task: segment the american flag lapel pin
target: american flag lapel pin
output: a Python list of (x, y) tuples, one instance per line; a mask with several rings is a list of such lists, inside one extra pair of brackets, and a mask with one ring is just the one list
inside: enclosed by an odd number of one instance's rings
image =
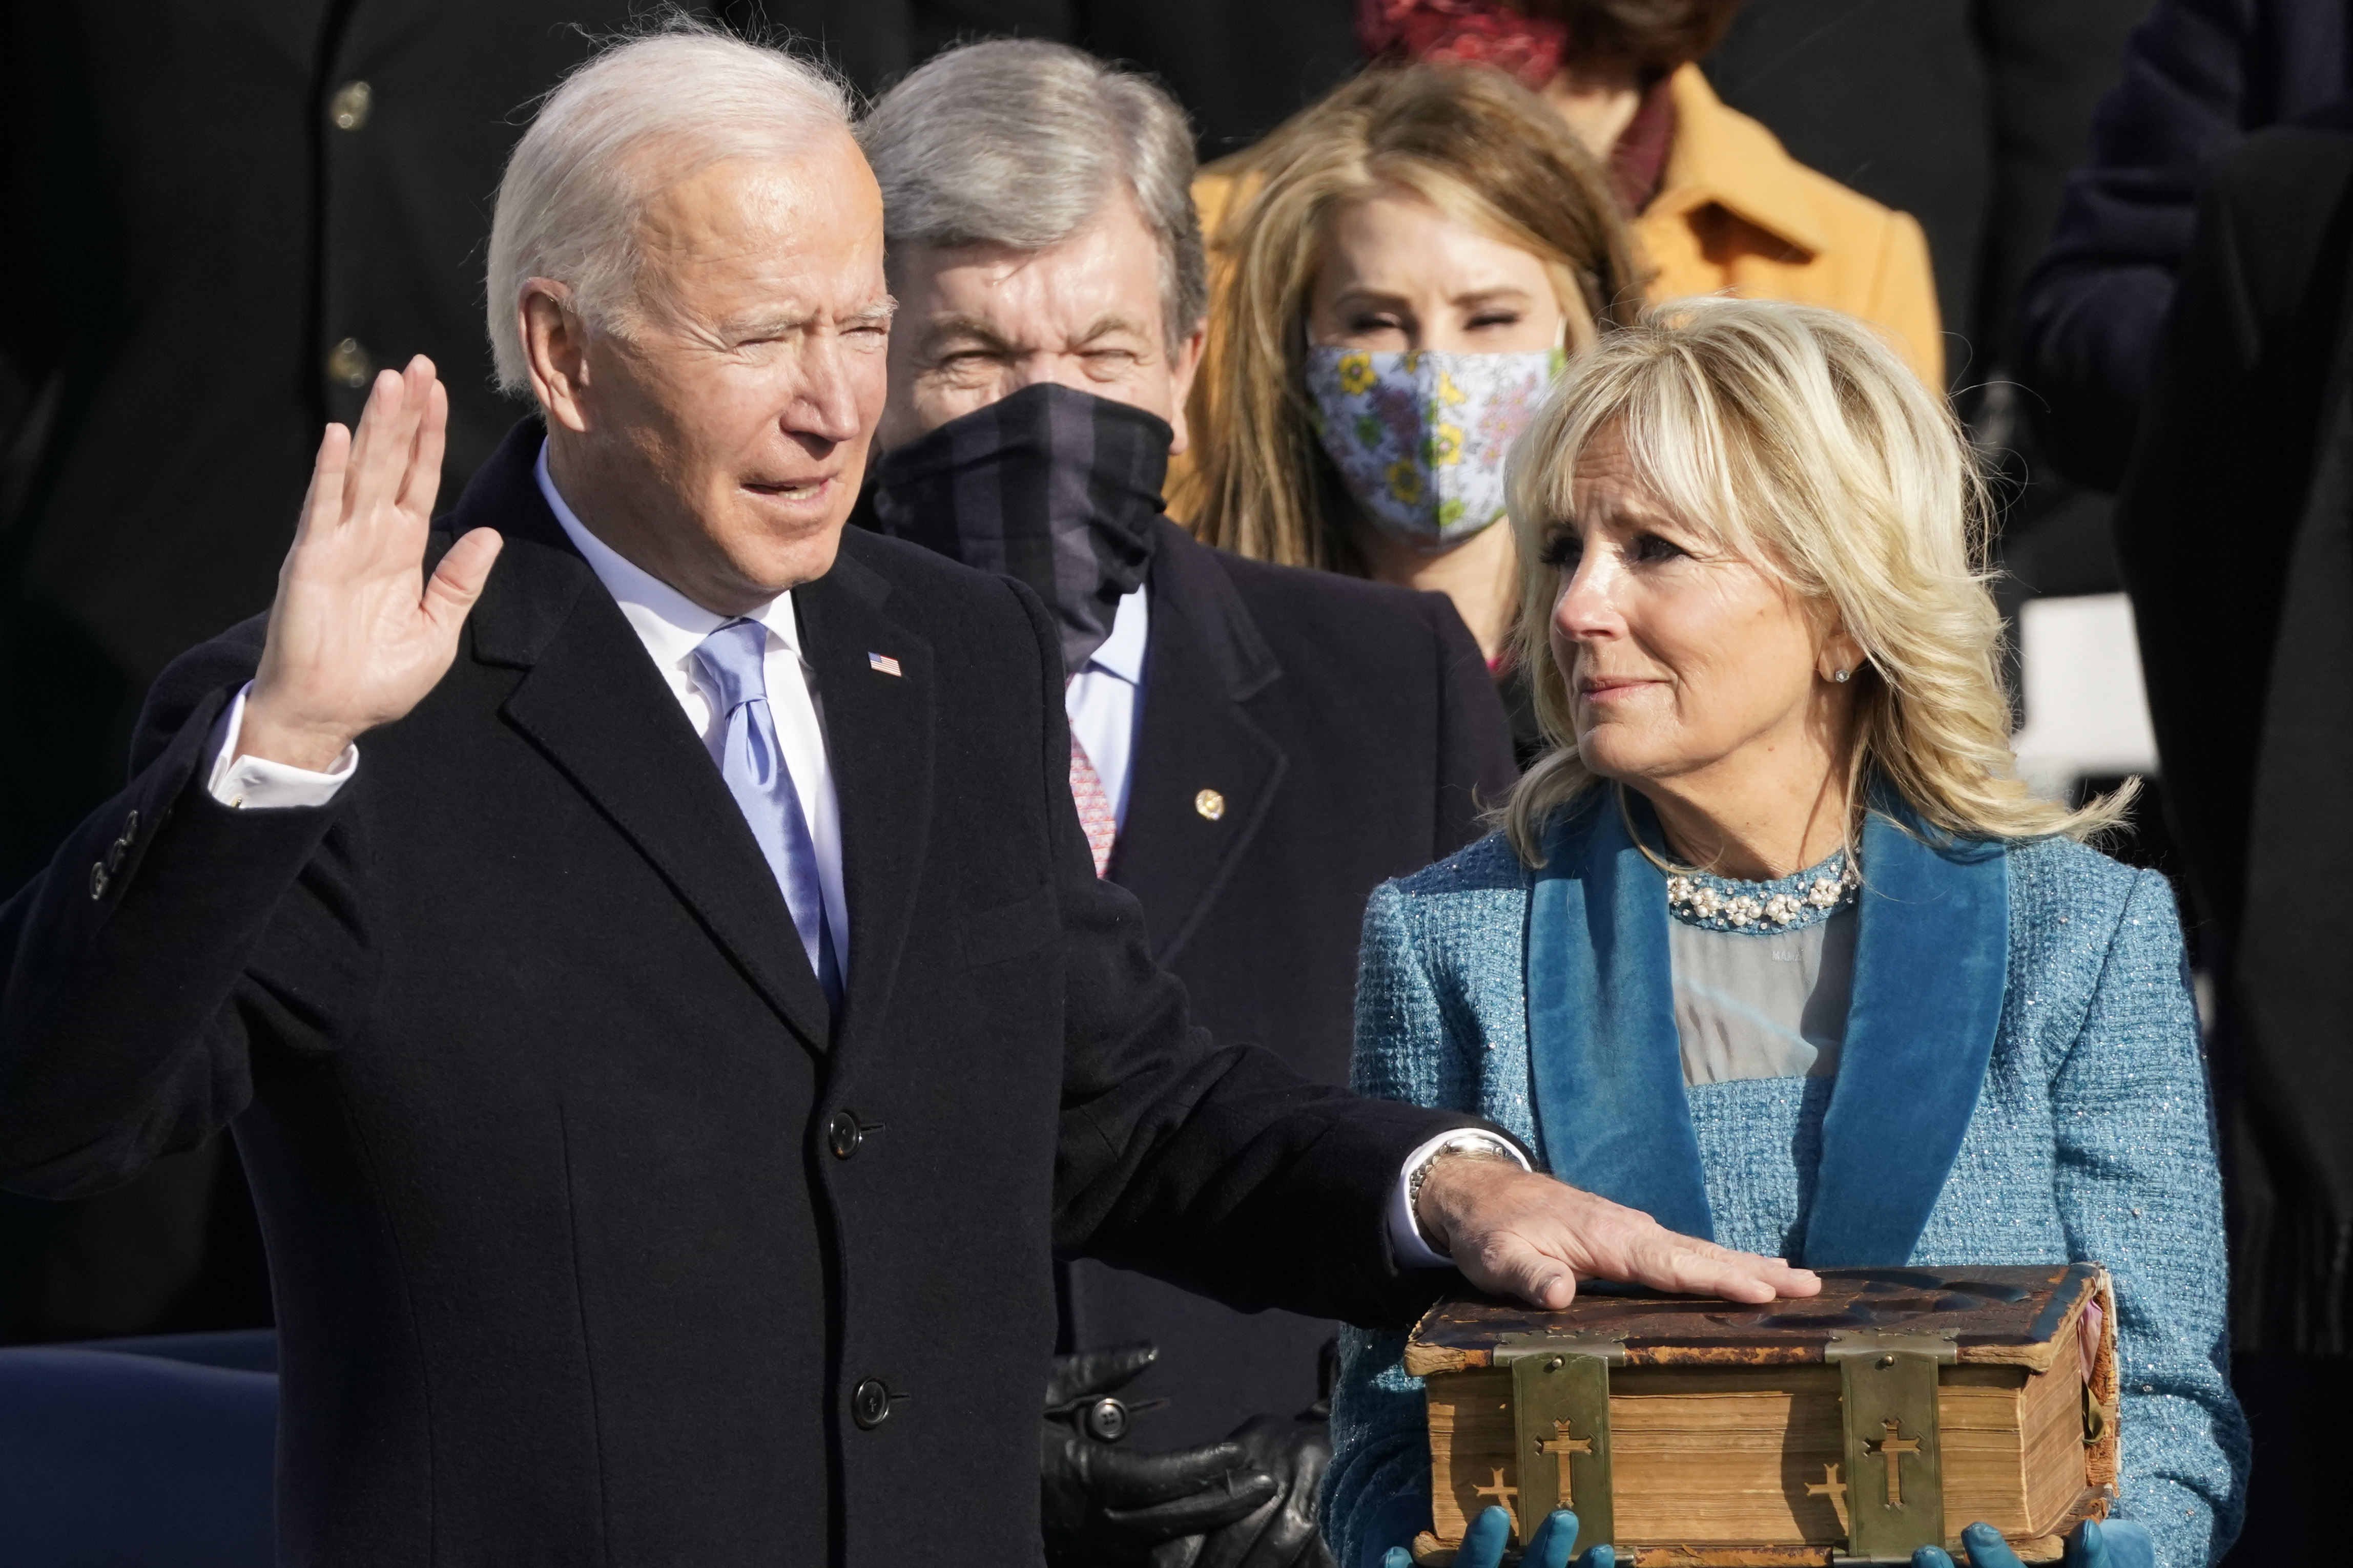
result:
[(894, 657), (870, 651), (868, 658), (871, 668), (881, 673), (895, 678), (902, 677), (903, 673), (900, 662)]

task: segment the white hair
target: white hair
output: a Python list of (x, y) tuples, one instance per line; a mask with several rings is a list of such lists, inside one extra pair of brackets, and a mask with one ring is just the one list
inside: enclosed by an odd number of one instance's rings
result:
[(798, 157), (830, 135), (849, 135), (852, 112), (849, 92), (826, 67), (692, 23), (673, 20), (659, 33), (615, 44), (579, 67), (545, 100), (508, 161), (497, 195), (488, 253), (486, 314), (500, 387), (512, 394), (529, 391), (528, 364), (516, 315), (526, 282), (541, 277), (566, 285), (573, 311), (599, 329), (624, 331), (638, 301), (638, 221), (659, 192), (729, 158)]
[(1205, 315), (1208, 291), (1201, 233), (1190, 190), (1197, 162), (1186, 111), (1165, 90), (1141, 76), (1115, 69), (1077, 48), (1037, 40), (993, 40), (950, 49), (914, 71), (879, 100), (858, 131), (882, 192), (887, 241), (944, 247), (990, 244), (1029, 252), (1048, 248), (1081, 231), (1125, 194), (1158, 242), (1164, 316), (1172, 345), (1188, 334)]

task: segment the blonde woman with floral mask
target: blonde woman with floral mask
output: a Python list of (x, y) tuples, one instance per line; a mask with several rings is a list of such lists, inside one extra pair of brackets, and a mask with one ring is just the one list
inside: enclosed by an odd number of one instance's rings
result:
[(1509, 668), (1518, 558), (1504, 518), (1504, 456), (1564, 363), (1637, 295), (1628, 241), (1605, 181), (1574, 137), (1537, 97), (1500, 74), (1475, 68), (1421, 67), (1358, 77), (1303, 112), (1250, 153), (1250, 195), (1220, 226), (1209, 337), (1193, 400), (1196, 459), (1171, 507), (1208, 542), (1262, 560), (1339, 571), (1448, 595), (1498, 673)]
[[(2170, 888), (2084, 845), (2119, 816), (2116, 799), (2073, 810), (2033, 798), (2014, 777), (1998, 660), (2000, 621), (1972, 554), (1985, 504), (1971, 447), (1947, 411), (1868, 326), (1812, 306), (1712, 299), (1617, 331), (1574, 362), (1514, 450), (1509, 493), (1523, 563), (1520, 632), (1549, 750), (1517, 784), (1491, 837), (1372, 895), (1364, 929), (1353, 1083), (1361, 1093), (1482, 1113), (1514, 1131), (1557, 1178), (1685, 1233), (1807, 1266), (1931, 1268), (2098, 1261), (2113, 1276), (2122, 1381), (2119, 1496), (2107, 1521), (2075, 1532), (2069, 1568), (2206, 1568), (2236, 1534), (2246, 1479), (2245, 1427), (2227, 1384), (2221, 1213), (2195, 1013)], [(1371, 1568), (1430, 1526), (1432, 1472), (1419, 1385), (1401, 1367), (1402, 1334), (1344, 1333), (1325, 1527), (1347, 1568)], [(1476, 1521), (1457, 1568), (1493, 1568), (1509, 1521)], [(1964, 1532), (1973, 1568), (2017, 1568), (1999, 1535)], [(1529, 1559), (1557, 1568), (1576, 1527), (1564, 1521)], [(1443, 1252), (1449, 1216), (1415, 1216)], [(1952, 1568), (1942, 1550), (1924, 1547), (1913, 1568)], [(1481, 1513), (1468, 1477), (1455, 1503)]]

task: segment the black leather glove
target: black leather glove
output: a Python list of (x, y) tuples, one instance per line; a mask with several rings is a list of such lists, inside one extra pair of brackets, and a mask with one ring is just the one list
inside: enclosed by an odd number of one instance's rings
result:
[(1245, 1451), (1250, 1468), (1271, 1476), (1282, 1490), (1251, 1514), (1208, 1533), (1198, 1552), (1182, 1568), (1337, 1568), (1318, 1527), (1319, 1491), (1333, 1455), (1327, 1417), (1321, 1405), (1297, 1417), (1258, 1416), (1242, 1426), (1229, 1438)]
[(1125, 1407), (1112, 1395), (1157, 1359), (1155, 1346), (1142, 1343), (1056, 1358), (1047, 1393), (1042, 1447), (1042, 1514), (1047, 1557), (1051, 1568), (1187, 1568), (1201, 1536), (1250, 1517), (1282, 1500), (1282, 1488), (1273, 1477), (1250, 1466), (1246, 1446), (1234, 1440), (1163, 1453), (1131, 1451), (1118, 1446), (1125, 1427)]

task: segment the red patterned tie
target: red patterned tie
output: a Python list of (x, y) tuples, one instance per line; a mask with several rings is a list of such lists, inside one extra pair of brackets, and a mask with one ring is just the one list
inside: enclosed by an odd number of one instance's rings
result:
[(1071, 793), (1090, 846), (1098, 877), (1105, 875), (1118, 830), (1113, 808), (1098, 773), (1074, 733), (1071, 743), (1070, 782)]

